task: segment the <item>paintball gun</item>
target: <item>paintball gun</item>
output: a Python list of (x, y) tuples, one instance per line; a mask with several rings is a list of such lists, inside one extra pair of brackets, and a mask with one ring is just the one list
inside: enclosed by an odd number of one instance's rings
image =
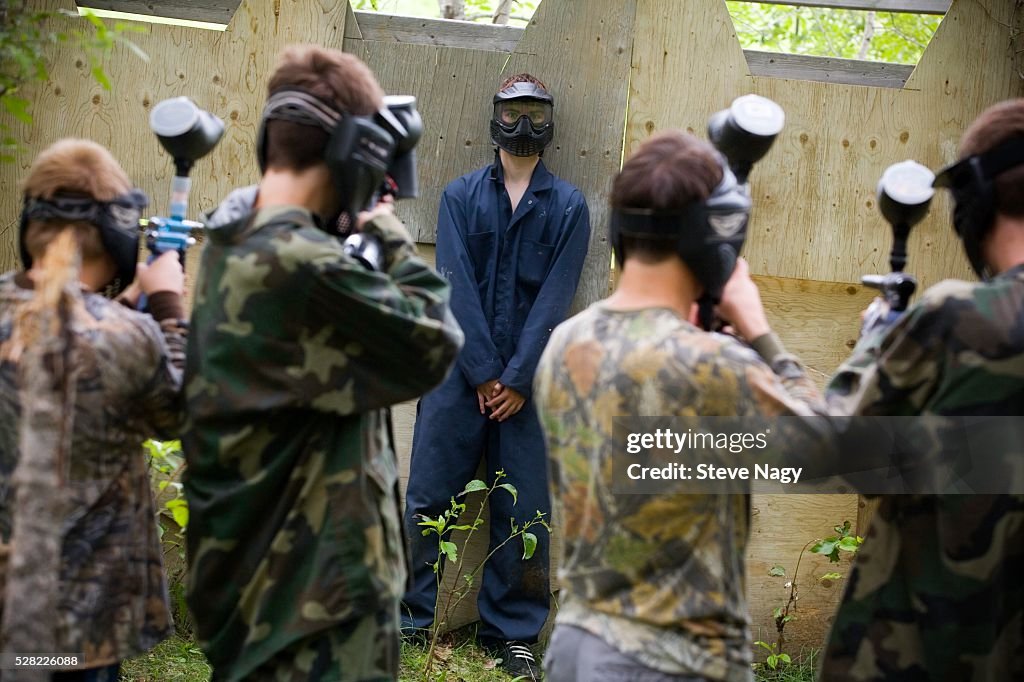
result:
[(884, 275), (864, 275), (861, 280), (863, 285), (879, 290), (882, 294), (882, 301), (875, 300), (869, 307), (862, 326), (862, 334), (880, 326), (889, 326), (906, 310), (910, 299), (917, 287), (917, 279), (903, 271), (907, 260), (906, 245), (911, 229), (926, 216), (934, 193), (932, 186), (934, 175), (928, 168), (914, 161), (909, 160), (889, 166), (884, 172), (877, 186), (877, 199), (880, 212), (892, 228), (893, 242), (890, 258), (891, 273)]
[(722, 264), (721, 276), (725, 278), (711, 287), (699, 303), (699, 322), (702, 328), (709, 330), (715, 327), (714, 309), (726, 281), (731, 274), (746, 238), (751, 203), (749, 177), (753, 167), (769, 150), (785, 124), (785, 113), (777, 103), (761, 96), (750, 94), (735, 99), (730, 107), (712, 115), (708, 122), (708, 136), (712, 144), (725, 158), (736, 180), (735, 188), (718, 197), (712, 196), (707, 201), (708, 221), (713, 233), (709, 235), (708, 246), (714, 247), (717, 252), (715, 256)]
[(177, 251), (184, 266), (187, 248), (196, 241), (191, 235), (192, 230), (202, 228), (202, 223), (185, 219), (191, 183), (189, 173), (195, 161), (209, 153), (221, 139), (225, 126), (221, 119), (201, 109), (187, 97), (177, 97), (161, 101), (155, 106), (150, 116), (150, 126), (163, 147), (172, 156), (175, 166), (175, 176), (172, 183), (169, 217), (154, 216), (149, 219), (146, 234), (146, 243), (152, 260), (171, 250)]
[(344, 251), (370, 269), (381, 270), (383, 257), (381, 246), (377, 239), (362, 233), (352, 233), (352, 222), (359, 211), (371, 209), (385, 196), (390, 196), (397, 200), (418, 197), (417, 165), (415, 147), (423, 132), (422, 119), (416, 108), (416, 98), (412, 96), (385, 96), (385, 108), (378, 114), (376, 122), (391, 136), (394, 146), (379, 185), (364, 205), (355, 206), (353, 211), (341, 217), (350, 223), (341, 227), (341, 232), (348, 235), (344, 240)]

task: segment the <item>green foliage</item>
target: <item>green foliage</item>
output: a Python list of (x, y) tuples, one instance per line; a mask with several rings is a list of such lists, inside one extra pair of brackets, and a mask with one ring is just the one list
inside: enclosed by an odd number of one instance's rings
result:
[(855, 553), (863, 542), (863, 538), (852, 533), (850, 520), (846, 520), (842, 526), (834, 526), (835, 535), (816, 541), (808, 550), (813, 553), (827, 556), (830, 562), (838, 562), (840, 558), (840, 551)]
[(148, 440), (143, 445), (149, 466), (152, 486), (159, 498), (164, 500), (157, 510), (157, 520), (162, 538), (168, 529), (166, 517), (170, 517), (183, 533), (187, 527), (189, 518), (187, 502), (184, 496), (183, 486), (179, 479), (184, 467), (184, 458), (179, 441), (165, 441)]
[[(86, 12), (83, 16), (71, 11), (47, 12), (30, 11), (25, 0), (11, 2), (0, 0), (0, 109), (11, 118), (27, 125), (31, 125), (30, 101), (21, 95), (21, 89), (29, 83), (46, 81), (50, 78), (46, 55), (55, 45), (67, 45), (84, 53), (91, 75), (102, 88), (109, 91), (112, 86), (102, 64), (104, 56), (117, 44), (124, 44), (141, 59), (148, 62), (148, 56), (136, 45), (126, 38), (127, 33), (145, 30), (134, 25), (117, 22), (111, 28), (92, 13)], [(18, 147), (7, 123), (0, 123), (0, 161), (11, 162)], [(66, 31), (55, 29), (55, 19), (62, 15), (74, 18), (76, 27)]]
[[(376, 11), (401, 15), (431, 17), (435, 18), (440, 17), (440, 0), (350, 0), (354, 9), (366, 11)], [(465, 0), (465, 10), (462, 19), (490, 24), (501, 0)], [(541, 0), (513, 0), (510, 9), (509, 25), (525, 26), (540, 4)]]
[[(466, 0), (466, 20), (490, 22), (494, 16), (500, 0)], [(509, 25), (524, 25), (531, 19), (541, 0), (513, 0), (509, 18)]]
[(776, 651), (778, 646), (776, 643), (769, 644), (760, 640), (753, 643), (758, 647), (762, 648), (768, 652), (766, 658), (765, 664), (773, 671), (777, 669), (781, 664), (788, 665), (792, 662), (788, 654)]
[[(459, 519), (467, 508), (466, 504), (451, 498), (449, 508), (435, 518), (420, 514), (418, 525), (423, 536), (435, 535), (438, 543), (438, 559), (433, 565), (437, 586), (434, 620), (429, 639), (429, 648), (421, 669), (423, 680), (429, 680), (433, 664), (442, 658), (438, 653), (439, 637), (458, 605), (469, 595), (479, 574), (488, 560), (499, 550), (510, 542), (521, 539), (523, 546), (522, 560), (529, 560), (533, 557), (538, 543), (538, 538), (532, 530), (542, 528), (551, 533), (544, 513), (536, 511), (534, 516), (520, 526), (514, 518), (510, 519), (510, 531), (507, 537), (487, 554), (479, 564), (471, 570), (465, 572), (465, 550), (472, 536), (484, 523), (482, 516), (491, 496), (501, 489), (513, 497), (513, 505), (518, 501), (518, 490), (513, 484), (501, 481), (508, 476), (501, 469), (495, 473), (494, 481), (489, 486), (479, 479), (471, 480), (457, 496), (461, 498), (473, 492), (484, 492), (477, 514), (470, 523), (460, 523)], [(443, 569), (448, 564), (455, 564), (455, 578), (453, 587), (446, 595), (442, 595), (441, 580)], [(464, 531), (461, 547), (451, 539), (453, 531)]]
[[(753, 664), (756, 682), (815, 682), (817, 675), (817, 657), (820, 650), (812, 649), (802, 651), (799, 655), (786, 662), (780, 659), (776, 659), (777, 668), (773, 669), (769, 668), (766, 662)], [(770, 647), (764, 647), (764, 643), (756, 643), (757, 647), (766, 649)]]
[(841, 10), (729, 1), (727, 5), (734, 22), (738, 39), (744, 48), (780, 52), (912, 64), (916, 64), (942, 19), (940, 16), (868, 11)]
[[(843, 524), (834, 526), (835, 535), (809, 541), (802, 549), (793, 572), (793, 578), (783, 585), (790, 590), (787, 602), (775, 608), (772, 613), (778, 635), (777, 641), (769, 647), (763, 642), (754, 642), (777, 657), (771, 660), (789, 663), (789, 657), (782, 652), (785, 641), (784, 633), (786, 625), (797, 618), (794, 614), (799, 597), (798, 580), (800, 564), (805, 552), (827, 556), (830, 562), (839, 562), (841, 551), (852, 554), (856, 552), (864, 540), (853, 533), (851, 522), (847, 519)], [(817, 580), (823, 584), (840, 579), (842, 574), (832, 571), (819, 576)], [(768, 570), (769, 575), (775, 577), (786, 577), (786, 569), (777, 563)], [(770, 669), (775, 671), (776, 665), (769, 664)]]

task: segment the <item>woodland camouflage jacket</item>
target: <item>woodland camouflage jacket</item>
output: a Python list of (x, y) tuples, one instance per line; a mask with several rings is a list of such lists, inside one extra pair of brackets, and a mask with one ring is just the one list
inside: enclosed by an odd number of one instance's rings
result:
[[(77, 384), (70, 457), (61, 488), (53, 487), (53, 499), (36, 501), (62, 518), (59, 582), (31, 597), (42, 601), (50, 591), (56, 594), (56, 653), (85, 655), (79, 666), (106, 666), (148, 650), (172, 632), (154, 505), (142, 444), (147, 438), (175, 438), (184, 418), (181, 390), (186, 331), (176, 318), (156, 323), (153, 318), (95, 294), (83, 293), (71, 319)], [(19, 426), (25, 393), (19, 386), (19, 363), (6, 358), (0, 365), (0, 541), (10, 542), (18, 511), (14, 507), (16, 489), (9, 484), (19, 460)], [(14, 308), (32, 297), (31, 290), (18, 286), (14, 272), (0, 277), (0, 349), (11, 340)], [(28, 570), (44, 571), (31, 557), (21, 557)], [(28, 642), (31, 652), (19, 647), (11, 653), (37, 653), (38, 642)], [(6, 561), (0, 556), (0, 576)], [(26, 544), (15, 536), (14, 545)]]
[(745, 591), (745, 550), (749, 532), (749, 497), (744, 495), (616, 494), (612, 490), (614, 442), (612, 429), (615, 416), (752, 416), (807, 415), (824, 407), (819, 393), (794, 357), (783, 353), (775, 337), (766, 335), (755, 344), (770, 366), (754, 350), (727, 336), (703, 332), (663, 307), (620, 312), (598, 303), (556, 328), (541, 361), (534, 390), (547, 440), (553, 498), (558, 502), (564, 540), (564, 558), (560, 573), (563, 592), (556, 623), (584, 628), (647, 666), (671, 674), (697, 675), (710, 680), (751, 680), (751, 647)]
[[(883, 496), (855, 564), (823, 655), (822, 680), (1024, 680), (1024, 527), (1024, 496), (1016, 495)], [(1024, 415), (1024, 263), (983, 284), (948, 280), (931, 288), (885, 333), (866, 336), (830, 383), (827, 397), (831, 412), (860, 415)]]
[(282, 649), (329, 627), (397, 605), (406, 577), (399, 520), (396, 459), (386, 407), (418, 396), (444, 379), (462, 343), (462, 335), (448, 309), (448, 284), (417, 256), (410, 235), (394, 216), (379, 218), (363, 229), (383, 240), (386, 271), (369, 271), (343, 252), (341, 242), (316, 227), (308, 211), (295, 207), (269, 208), (210, 231), (197, 286), (186, 372), (190, 422), (185, 441), (188, 464), (186, 487), (190, 508), (188, 601), (195, 616), (198, 637), (220, 679), (240, 679)]

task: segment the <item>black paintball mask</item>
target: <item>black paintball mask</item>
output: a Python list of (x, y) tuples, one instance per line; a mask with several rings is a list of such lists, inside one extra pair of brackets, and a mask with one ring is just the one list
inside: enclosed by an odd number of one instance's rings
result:
[(621, 268), (624, 258), (623, 237), (657, 240), (673, 240), (678, 254), (700, 283), (703, 289), (701, 300), (702, 323), (707, 329), (712, 321), (703, 319), (720, 299), (724, 287), (733, 271), (745, 240), (752, 203), (747, 187), (740, 184), (723, 157), (719, 156), (723, 177), (710, 196), (703, 201), (694, 202), (681, 209), (661, 210), (638, 208), (619, 208), (613, 210), (610, 223), (610, 238), (616, 260)]
[(701, 284), (703, 291), (699, 301), (699, 322), (706, 331), (714, 327), (714, 308), (719, 302), (725, 286), (733, 272), (746, 238), (752, 205), (748, 182), (753, 166), (768, 152), (784, 125), (785, 115), (779, 104), (758, 95), (745, 95), (734, 100), (730, 107), (713, 114), (708, 120), (708, 137), (718, 152), (718, 160), (723, 172), (722, 179), (707, 199), (692, 203), (681, 209), (661, 210), (634, 208), (613, 209), (610, 225), (610, 238), (617, 262), (621, 268), (624, 258), (622, 240), (624, 236), (646, 239), (667, 239), (675, 241), (677, 253)]
[(982, 254), (982, 242), (994, 226), (998, 199), (995, 182), (999, 175), (1013, 168), (1024, 165), (1024, 136), (1016, 136), (986, 152), (968, 157), (938, 172), (933, 186), (947, 188), (952, 192), (954, 200), (953, 222), (955, 231), (963, 243), (966, 254), (976, 274), (985, 281), (991, 276)]
[(362, 116), (338, 111), (334, 106), (303, 90), (291, 88), (274, 92), (266, 103), (257, 140), (257, 153), (261, 171), (266, 172), (266, 155), (267, 121), (282, 120), (319, 128), (329, 135), (324, 151), (324, 160), (329, 169), (340, 207), (340, 215), (321, 216), (321, 226), (326, 232), (337, 233), (340, 225), (353, 224), (356, 214), (369, 206), (399, 156), (411, 157), (410, 163), (415, 167), (415, 158), (411, 152), (422, 130), (422, 124), (413, 106), (402, 100), (407, 109), (412, 107), (410, 116), (401, 120), (387, 104), (372, 115)]
[(553, 111), (553, 97), (545, 90), (536, 84), (528, 82), (518, 82), (495, 94), (493, 101), (494, 106), (490, 127), (491, 137), (493, 144), (513, 155), (523, 157), (542, 154), (543, 150), (552, 142), (554, 130)]
[(106, 296), (113, 298), (129, 286), (135, 277), (139, 249), (140, 221), (143, 210), (149, 203), (147, 195), (141, 189), (136, 188), (105, 203), (88, 196), (66, 194), (57, 194), (52, 199), (24, 196), (19, 232), (19, 247), (22, 260), (26, 270), (32, 267), (33, 262), (25, 241), (27, 229), (31, 221), (84, 222), (95, 225), (99, 231), (102, 244), (115, 263), (116, 271), (114, 278), (106, 284), (102, 292)]

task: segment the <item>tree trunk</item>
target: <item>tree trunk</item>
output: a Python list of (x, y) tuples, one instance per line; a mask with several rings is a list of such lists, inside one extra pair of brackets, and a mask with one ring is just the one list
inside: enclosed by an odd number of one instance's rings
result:
[(858, 59), (862, 60), (866, 59), (875, 31), (875, 27), (874, 23), (876, 14), (874, 10), (866, 13), (864, 32), (862, 38), (861, 46), (858, 53)]
[(500, 0), (493, 16), (493, 24), (507, 25), (509, 20), (510, 13), (512, 2), (512, 0)]
[(441, 17), (445, 19), (450, 19), (465, 20), (465, 0), (439, 0)]

